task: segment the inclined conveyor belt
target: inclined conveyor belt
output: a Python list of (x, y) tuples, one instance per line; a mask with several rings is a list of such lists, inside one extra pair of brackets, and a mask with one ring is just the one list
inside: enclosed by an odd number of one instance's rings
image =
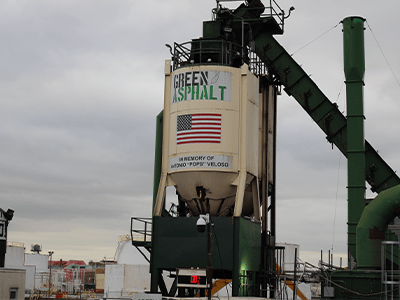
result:
[[(325, 133), (328, 141), (336, 145), (339, 150), (347, 157), (347, 124), (346, 117), (339, 110), (336, 104), (331, 102), (322, 92), (314, 82), (286, 51), (274, 38), (270, 33), (261, 30), (259, 34), (254, 38), (256, 47), (256, 53), (268, 67), (270, 73), (274, 74), (281, 84), (285, 87), (284, 89), (287, 94), (294, 97), (303, 108)], [(386, 189), (400, 184), (400, 179), (397, 175), (369, 143), (365, 140), (366, 172), (366, 180), (370, 185), (372, 191), (378, 193)]]

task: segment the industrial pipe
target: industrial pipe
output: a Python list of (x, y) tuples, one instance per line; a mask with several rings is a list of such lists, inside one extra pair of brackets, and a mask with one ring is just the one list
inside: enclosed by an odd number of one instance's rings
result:
[(385, 238), (385, 233), (388, 229), (388, 225), (396, 216), (400, 214), (400, 185), (396, 186), (381, 192), (365, 209), (359, 221), (356, 231), (357, 235), (356, 239), (357, 241), (356, 254), (357, 268), (366, 269), (379, 269), (381, 262), (381, 243)]
[(347, 115), (347, 147), (348, 169), (348, 245), (349, 267), (351, 267), (351, 258), (356, 256), (356, 228), (365, 207), (365, 151), (363, 101), (363, 82), (365, 70), (364, 41), (364, 18), (351, 16), (346, 18), (342, 21), (343, 25), (344, 70), (346, 81)]

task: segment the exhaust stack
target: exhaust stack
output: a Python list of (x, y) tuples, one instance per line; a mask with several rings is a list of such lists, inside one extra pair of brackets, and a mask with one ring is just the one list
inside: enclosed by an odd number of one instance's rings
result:
[(348, 169), (348, 265), (350, 269), (356, 255), (356, 228), (365, 207), (365, 147), (364, 130), (363, 93), (365, 66), (364, 43), (364, 18), (353, 16), (345, 18), (342, 22), (343, 26), (344, 68), (345, 75), (347, 106), (347, 147)]

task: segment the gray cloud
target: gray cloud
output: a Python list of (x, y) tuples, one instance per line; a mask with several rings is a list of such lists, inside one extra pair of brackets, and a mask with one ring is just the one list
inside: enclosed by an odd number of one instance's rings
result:
[[(211, 18), (210, 10), (215, 6), (215, 1), (176, 0), (162, 1), (41, 1), (1, 2), (0, 7), (0, 92), (0, 208), (14, 208), (15, 216), (9, 227), (9, 239), (29, 243), (41, 243), (45, 251), (55, 249), (55, 258), (98, 259), (114, 255), (118, 235), (129, 233), (129, 216), (149, 216), (151, 212), (155, 131), (155, 117), (162, 110), (164, 87), (164, 60), (170, 56), (166, 43), (183, 42), (202, 35), (202, 21)], [(277, 171), (278, 205), (277, 209), (278, 241), (299, 243), (305, 251), (318, 253), (332, 247), (333, 239), (335, 252), (346, 253), (347, 185), (346, 160), (327, 142), (323, 133), (294, 100), (284, 93), (279, 98)], [(345, 16), (358, 15), (365, 17), (398, 78), (400, 71), (397, 60), (400, 41), (396, 39), (398, 2), (392, 0), (379, 7), (372, 1), (281, 0), (278, 4), (286, 10), (292, 5), (297, 8), (286, 21), (285, 34), (277, 39), (314, 80), (323, 92), (345, 112), (345, 91), (342, 62), (342, 34), (340, 22)], [(397, 96), (400, 88), (387, 65), (368, 26), (365, 27), (366, 57), (365, 95), (366, 137), (394, 169), (400, 168), (397, 112), (400, 108)], [(301, 50), (301, 48), (330, 29), (327, 33)]]

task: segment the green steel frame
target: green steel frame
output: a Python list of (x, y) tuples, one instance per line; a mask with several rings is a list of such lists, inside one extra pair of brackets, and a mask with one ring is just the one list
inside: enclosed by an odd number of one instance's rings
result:
[[(232, 292), (233, 296), (257, 295), (256, 281), (259, 276), (261, 253), (260, 224), (243, 218), (221, 217), (214, 217), (212, 221), (212, 237), (211, 242), (212, 254), (211, 258), (214, 278), (232, 279)], [(198, 233), (196, 223), (198, 218), (183, 218), (153, 217), (153, 240), (151, 264), (152, 273), (158, 274), (165, 270), (173, 272), (178, 268), (207, 268), (207, 233)], [(158, 292), (159, 277), (152, 274), (152, 292)]]
[(156, 131), (155, 152), (154, 174), (153, 193), (153, 197), (152, 214), (154, 213), (154, 209), (157, 195), (158, 188), (161, 175), (161, 169), (162, 153), (163, 121), (163, 111), (161, 111), (157, 117), (156, 120)]

